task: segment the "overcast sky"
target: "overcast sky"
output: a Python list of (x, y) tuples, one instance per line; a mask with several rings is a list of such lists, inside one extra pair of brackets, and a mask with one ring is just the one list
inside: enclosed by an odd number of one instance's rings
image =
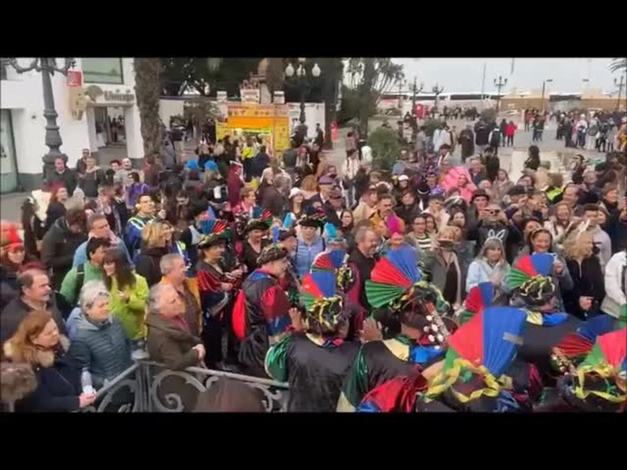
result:
[(543, 79), (550, 78), (554, 80), (549, 90), (557, 92), (580, 92), (585, 84), (581, 80), (589, 77), (589, 87), (613, 93), (617, 89), (613, 84), (614, 77), (620, 78), (617, 73), (613, 73), (607, 68), (612, 58), (515, 58), (514, 71), (511, 75), (512, 58), (420, 58), (392, 58), (394, 62), (404, 65), (405, 77), (411, 82), (416, 75), (419, 83), (424, 82), (426, 90), (431, 89), (436, 82), (445, 88), (444, 92), (450, 91), (459, 92), (481, 92), (483, 64), (486, 63), (485, 92), (497, 91), (492, 82), (500, 75), (509, 80), (502, 92), (510, 92), (513, 85), (520, 90), (541, 89)]

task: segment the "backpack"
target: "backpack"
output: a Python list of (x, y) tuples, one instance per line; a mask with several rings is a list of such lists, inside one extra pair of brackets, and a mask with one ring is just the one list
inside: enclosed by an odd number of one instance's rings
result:
[(500, 129), (496, 126), (492, 131), (491, 141), (491, 145), (496, 146), (500, 143), (501, 133)]
[(59, 311), (62, 315), (64, 319), (67, 319), (78, 302), (81, 290), (84, 283), (85, 272), (84, 271), (84, 264), (81, 264), (76, 267), (76, 282), (74, 292), (74, 298), (77, 300), (73, 303), (68, 302), (66, 298), (61, 294), (57, 291), (54, 292), (54, 297), (56, 305)]
[(84, 283), (85, 273), (85, 266), (83, 262), (82, 264), (78, 265), (76, 269), (76, 280), (74, 292), (74, 297), (77, 301), (77, 304), (80, 294), (80, 292)]

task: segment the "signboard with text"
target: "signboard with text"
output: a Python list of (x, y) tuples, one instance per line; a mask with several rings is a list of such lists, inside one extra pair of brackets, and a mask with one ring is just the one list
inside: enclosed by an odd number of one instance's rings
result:
[(68, 71), (67, 74), (67, 86), (70, 87), (81, 87), (83, 82), (83, 78), (82, 73), (81, 71)]

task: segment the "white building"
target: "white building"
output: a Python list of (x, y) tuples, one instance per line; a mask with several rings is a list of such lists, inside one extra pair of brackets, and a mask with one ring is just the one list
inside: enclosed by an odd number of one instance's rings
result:
[[(71, 97), (75, 97), (77, 88), (70, 87), (66, 76), (56, 73), (51, 77), (58, 127), (63, 142), (60, 150), (68, 156), (68, 165), (74, 168), (83, 148), (88, 148), (95, 153), (100, 163), (105, 165), (111, 158), (125, 158), (140, 159), (144, 157), (143, 142), (140, 131), (140, 119), (135, 94), (135, 76), (132, 58), (77, 58), (74, 71), (82, 71), (82, 91), (87, 95), (85, 112), (72, 114)], [(19, 75), (11, 66), (4, 66), (2, 70), (0, 85), (1, 126), (0, 191), (4, 193), (20, 189), (29, 190), (40, 187), (43, 163), (41, 157), (49, 151), (45, 143), (45, 125), (42, 80), (41, 73), (33, 70)], [(33, 58), (18, 58), (20, 66), (28, 66)], [(63, 65), (63, 59), (57, 59), (57, 64)], [(97, 136), (97, 129), (101, 131)]]

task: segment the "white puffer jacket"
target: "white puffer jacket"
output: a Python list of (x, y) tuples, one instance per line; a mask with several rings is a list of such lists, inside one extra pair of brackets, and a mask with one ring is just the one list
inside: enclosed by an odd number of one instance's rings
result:
[(627, 284), (627, 251), (624, 250), (613, 255), (605, 267), (605, 285), (606, 295), (601, 306), (602, 311), (618, 319), (621, 315), (625, 315), (625, 309), (627, 309), (627, 300), (626, 296)]

